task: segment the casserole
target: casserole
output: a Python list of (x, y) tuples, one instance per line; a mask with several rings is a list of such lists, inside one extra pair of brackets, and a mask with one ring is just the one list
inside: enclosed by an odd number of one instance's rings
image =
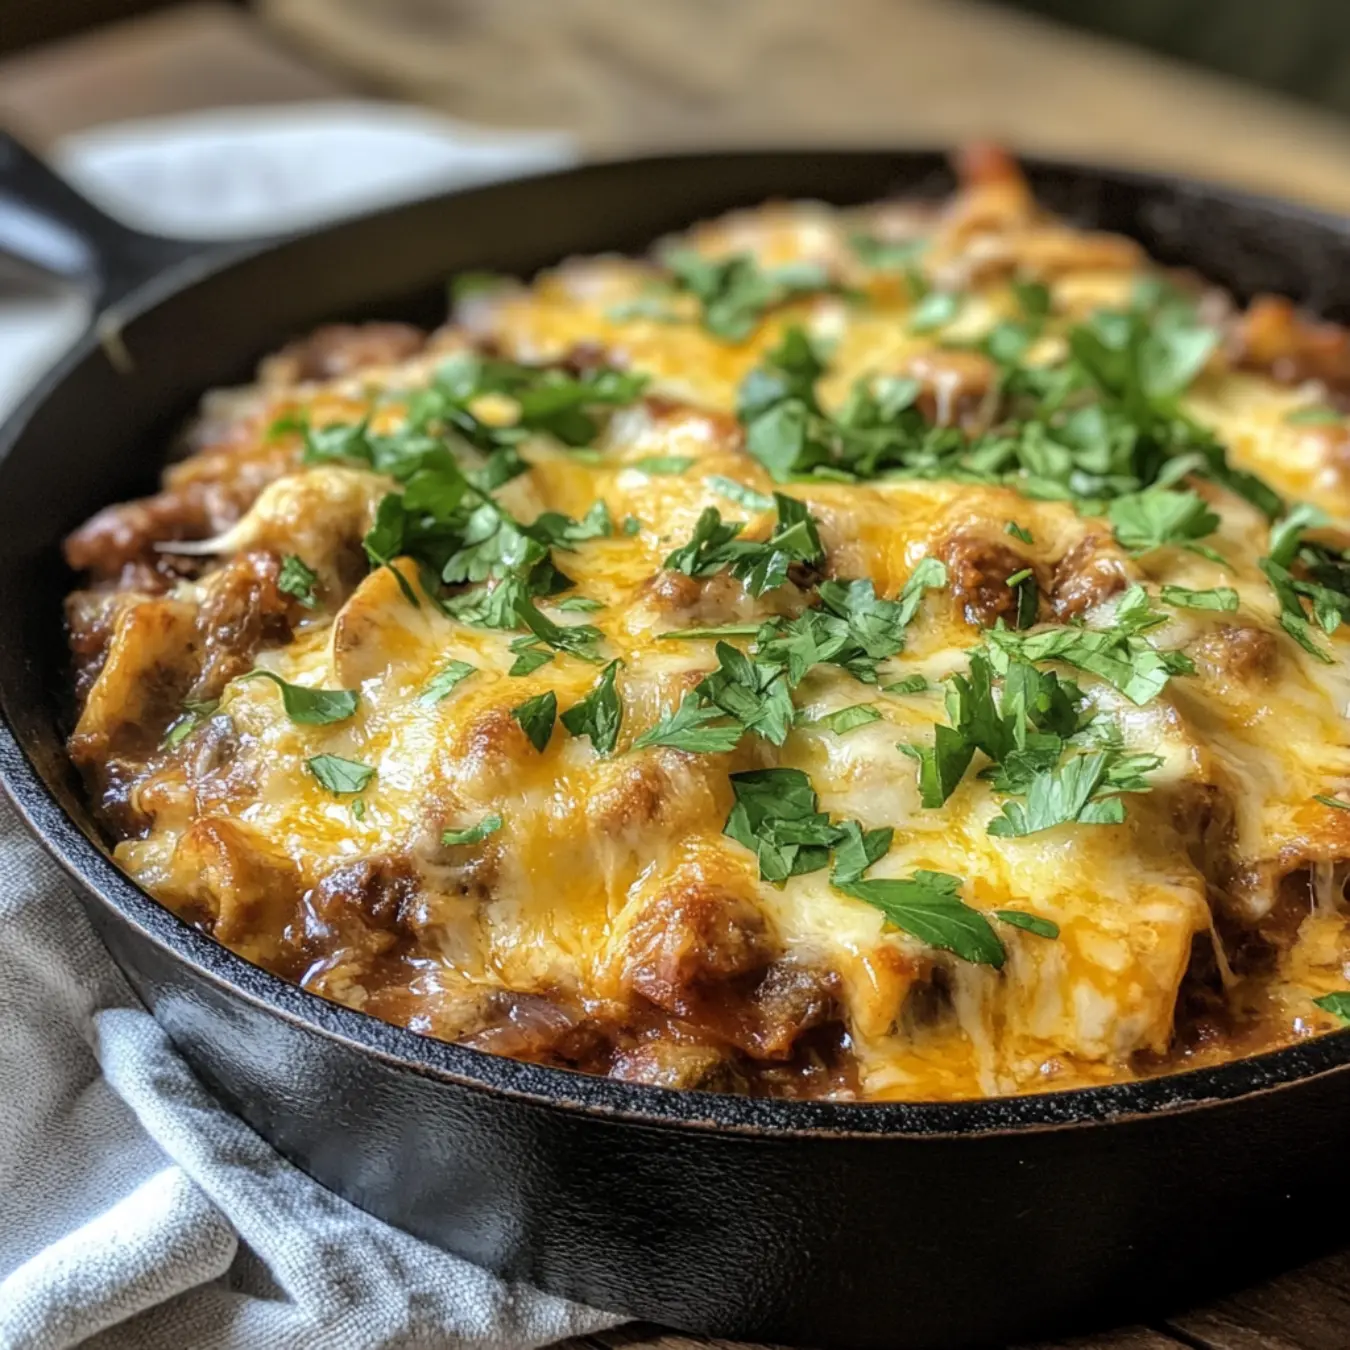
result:
[[(367, 314), (435, 321), (434, 280), (472, 264), (525, 273), (565, 253), (635, 248), (689, 218), (778, 195), (858, 201), (933, 182), (942, 170), (937, 156), (838, 155), (689, 158), (596, 168), (460, 195), (353, 222), (251, 256), (189, 258), (137, 291), (133, 268), (154, 259), (154, 242), (114, 231), (34, 177), (30, 191), (102, 232), (116, 293), (101, 322), (107, 348), (91, 337), (10, 424), (0, 482), (7, 584), (0, 683), (12, 736), (4, 745), (5, 780), (31, 823), (96, 896), (91, 910), (114, 954), (206, 1081), (286, 1154), (358, 1204), (455, 1250), (567, 1294), (697, 1330), (802, 1343), (956, 1345), (1022, 1336), (1153, 1306), (1243, 1273), (1291, 1236), (1314, 1243), (1346, 1178), (1328, 1123), (1345, 1104), (1344, 1035), (1332, 1035), (1215, 1069), (1102, 1088), (980, 1102), (855, 1105), (750, 1100), (606, 1082), (424, 1041), (312, 998), (242, 963), (153, 904), (110, 865), (61, 755), (52, 697), (61, 658), (50, 615), (67, 582), (52, 558), (57, 538), (96, 506), (146, 488), (153, 474), (124, 448), (165, 431), (201, 389), (238, 376), (251, 358), (321, 318)], [(1081, 220), (1133, 234), (1165, 261), (1184, 262), (1241, 294), (1273, 289), (1343, 318), (1346, 298), (1335, 291), (1347, 245), (1335, 222), (1184, 183), (1042, 166), (1031, 174), (1042, 197)], [(896, 1217), (922, 1215), (896, 1250)], [(209, 323), (210, 343), (183, 341)]]

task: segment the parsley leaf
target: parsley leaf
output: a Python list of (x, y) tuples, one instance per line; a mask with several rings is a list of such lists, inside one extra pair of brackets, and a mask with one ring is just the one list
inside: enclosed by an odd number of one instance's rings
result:
[[(1118, 795), (1109, 795), (1115, 787), (1108, 774), (1120, 753), (1108, 749), (1072, 756), (1063, 762), (1035, 773), (1026, 787), (1026, 803), (1015, 800), (1004, 801), (1001, 815), (989, 821), (988, 833), (1001, 838), (1019, 837), (1071, 822), (1090, 824), (1121, 824), (1125, 818), (1124, 806)], [(1148, 756), (1147, 767), (1156, 767), (1162, 762), (1159, 757)]]
[(752, 595), (758, 596), (787, 582), (793, 563), (813, 565), (823, 561), (823, 550), (815, 522), (804, 502), (776, 493), (777, 525), (772, 535), (766, 541), (751, 541), (738, 538), (745, 522), (723, 522), (716, 507), (707, 507), (701, 514), (689, 541), (668, 555), (663, 566), (696, 577), (708, 576), (725, 569), (744, 582)]
[(306, 766), (323, 787), (336, 795), (358, 793), (366, 787), (375, 774), (375, 770), (372, 766), (330, 754), (323, 754), (306, 759)]
[(724, 753), (733, 750), (740, 741), (744, 728), (738, 723), (725, 721), (723, 710), (715, 706), (700, 706), (697, 695), (689, 693), (684, 696), (678, 709), (662, 718), (658, 723), (638, 736), (633, 743), (634, 750), (657, 746), (665, 746), (693, 753)]
[(1176, 607), (1225, 612), (1235, 612), (1239, 607), (1239, 597), (1237, 591), (1229, 587), (1218, 587), (1206, 590), (1195, 590), (1179, 586), (1164, 584), (1159, 592), (1162, 602)]
[(656, 635), (662, 639), (707, 640), (732, 636), (755, 636), (761, 631), (762, 625), (755, 623), (735, 624), (677, 630), (667, 630)]
[(1320, 509), (1301, 503), (1271, 527), (1269, 555), (1258, 562), (1280, 602), (1282, 627), (1309, 653), (1326, 664), (1333, 659), (1315, 639), (1302, 603), (1304, 598), (1310, 600), (1314, 619), (1326, 634), (1333, 634), (1343, 621), (1350, 621), (1350, 552), (1304, 538), (1304, 531), (1325, 526), (1329, 519)]
[(773, 497), (727, 477), (719, 475), (713, 475), (704, 480), (710, 490), (748, 510), (763, 511), (773, 509), (775, 503)]
[(922, 297), (910, 313), (908, 326), (911, 334), (926, 334), (948, 325), (956, 318), (964, 302), (964, 296), (955, 292), (933, 290)]
[(747, 339), (767, 311), (797, 297), (831, 289), (829, 274), (819, 264), (800, 262), (764, 269), (750, 254), (736, 254), (720, 259), (711, 259), (689, 248), (669, 249), (662, 261), (672, 273), (675, 288), (693, 294), (700, 303), (703, 326), (711, 335), (732, 343)]
[(1010, 520), (1005, 525), (1004, 532), (1009, 535), (1028, 545), (1033, 544), (1034, 540), (1031, 532), (1014, 521)]
[(719, 641), (714, 648), (719, 661), (718, 669), (705, 676), (695, 690), (699, 697), (736, 719), (747, 731), (755, 732), (776, 745), (783, 745), (792, 726), (795, 712), (784, 669), (775, 663), (751, 658), (736, 648)]
[(283, 557), (277, 583), (279, 590), (295, 597), (300, 604), (306, 608), (313, 609), (317, 603), (314, 590), (318, 575), (304, 563), (297, 555), (288, 554)]
[(308, 725), (328, 725), (346, 720), (353, 716), (359, 703), (358, 691), (321, 689), (291, 684), (270, 671), (255, 670), (238, 678), (242, 681), (262, 678), (273, 682), (280, 690), (284, 711), (293, 723)]
[(1333, 408), (1322, 405), (1313, 405), (1288, 412), (1284, 420), (1290, 425), (1342, 425), (1345, 421), (1345, 414)]
[(1057, 660), (1099, 676), (1138, 706), (1146, 703), (1159, 694), (1173, 674), (1194, 674), (1194, 664), (1182, 651), (1157, 649), (1142, 634), (1166, 621), (1166, 616), (1151, 609), (1145, 588), (1135, 584), (1122, 597), (1116, 607), (1114, 626), (1108, 630), (1093, 630), (1076, 624), (1021, 634), (997, 627), (987, 632), (993, 658), (1000, 663), (1013, 654), (1032, 662)]
[(858, 260), (866, 266), (879, 270), (904, 272), (914, 265), (917, 259), (928, 248), (928, 241), (922, 238), (899, 241), (888, 241), (863, 233), (856, 233), (850, 236), (849, 243)]
[(828, 865), (830, 848), (842, 838), (841, 832), (817, 806), (816, 794), (807, 775), (798, 769), (776, 768), (733, 774), (730, 779), (736, 801), (724, 827), (724, 833), (757, 854), (762, 879), (779, 884), (789, 877), (819, 870)]
[(511, 715), (518, 723), (535, 749), (542, 753), (546, 748), (551, 737), (557, 711), (557, 697), (554, 691), (550, 690), (531, 698), (511, 709)]
[(433, 704), (445, 698), (461, 682), (475, 672), (476, 668), (469, 663), (459, 660), (451, 660), (429, 680), (418, 701), (424, 704)]
[(588, 736), (597, 755), (611, 754), (616, 745), (622, 717), (622, 703), (615, 684), (616, 675), (621, 663), (617, 660), (609, 663), (603, 670), (599, 681), (586, 698), (562, 714), (560, 721), (573, 736)]
[(442, 833), (441, 842), (445, 847), (472, 844), (480, 842), (502, 827), (502, 817), (495, 813), (487, 815), (475, 825), (459, 830), (447, 829)]
[(862, 703), (847, 706), (813, 720), (807, 725), (823, 727), (837, 735), (842, 735), (856, 728), (881, 720), (883, 715), (871, 704)]
[(605, 608), (603, 603), (595, 599), (578, 595), (572, 595), (557, 601), (557, 608), (564, 612), (595, 612)]
[(1020, 910), (1003, 909), (995, 911), (995, 917), (1010, 925), (1046, 939), (1057, 939), (1060, 934), (1059, 926), (1052, 921)]
[(625, 466), (636, 469), (651, 475), (681, 475), (696, 462), (695, 457), (671, 455), (649, 455), (636, 460)]
[(1350, 1025), (1350, 992), (1336, 992), (1313, 999), (1315, 1005), (1334, 1016), (1344, 1025)]
[(554, 652), (539, 643), (538, 639), (532, 634), (528, 634), (509, 643), (510, 649), (515, 655), (513, 663), (507, 672), (509, 677), (523, 677), (529, 675), (554, 659)]
[(885, 855), (890, 849), (894, 833), (893, 829), (886, 827), (864, 831), (857, 821), (843, 821), (838, 824), (839, 837), (834, 847), (831, 869), (831, 882), (836, 886), (848, 885), (861, 880), (867, 869)]
[(161, 742), (161, 749), (170, 750), (175, 748), (185, 740), (206, 720), (218, 710), (219, 699), (191, 700), (183, 702), (183, 714), (171, 724)]
[(887, 685), (882, 686), (882, 692), (899, 695), (910, 695), (926, 692), (929, 686), (928, 678), (918, 673), (913, 673), (899, 680)]
[(836, 885), (843, 893), (879, 909), (888, 922), (931, 946), (950, 951), (966, 961), (1002, 968), (1007, 954), (985, 915), (964, 903), (960, 897), (961, 879), (948, 874), (922, 870), (904, 880), (865, 880)]
[(1188, 545), (1212, 533), (1220, 524), (1219, 517), (1196, 492), (1154, 487), (1114, 499), (1109, 503), (1108, 513), (1117, 541), (1124, 547), (1138, 554), (1170, 544)]

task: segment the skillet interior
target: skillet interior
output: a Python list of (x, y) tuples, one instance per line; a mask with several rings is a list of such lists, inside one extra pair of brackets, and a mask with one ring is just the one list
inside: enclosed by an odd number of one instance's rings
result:
[[(469, 1085), (461, 1122), (510, 1098), (531, 1119), (539, 1106), (574, 1107), (653, 1125), (694, 1122), (727, 1147), (829, 1133), (843, 1149), (809, 1190), (836, 1195), (825, 1229), (856, 1222), (845, 1200), (863, 1204), (876, 1180), (844, 1136), (927, 1137), (977, 1186), (1013, 1156), (961, 1150), (959, 1136), (978, 1136), (993, 1148), (1004, 1131), (1156, 1114), (1173, 1123), (1168, 1161), (1210, 1168), (1205, 1191), (1237, 1194), (1243, 1167), (1211, 1157), (1204, 1117), (1246, 1106), (1243, 1130), (1275, 1129), (1294, 1084), (1320, 1120), (1349, 1094), (1350, 1031), (1216, 1069), (1134, 1084), (985, 1102), (855, 1105), (787, 1102), (672, 1092), (532, 1066), (421, 1038), (294, 989), (243, 962), (148, 899), (111, 864), (63, 750), (65, 655), (56, 615), (70, 580), (56, 549), (62, 534), (101, 505), (148, 490), (158, 470), (157, 455), (136, 448), (162, 445), (202, 390), (243, 378), (258, 355), (326, 318), (398, 317), (430, 325), (444, 316), (444, 277), (469, 266), (527, 273), (568, 253), (637, 249), (690, 219), (777, 196), (811, 196), (846, 204), (897, 192), (944, 192), (951, 186), (938, 154), (843, 153), (678, 157), (590, 168), (446, 197), (359, 219), (236, 261), (198, 260), (154, 281), (119, 306), (121, 340), (134, 365), (124, 372), (92, 337), (50, 377), (0, 435), (0, 701), (13, 735), (0, 728), (0, 768), (6, 785), (60, 860), (103, 902), (93, 910), (109, 943), (204, 1076), (254, 1125), (327, 1183), (405, 1226), (488, 1263), (600, 1302), (730, 1334), (889, 1343), (866, 1307), (827, 1323), (783, 1302), (788, 1269), (763, 1285), (726, 1278), (728, 1251), (682, 1269), (685, 1282), (720, 1282), (718, 1297), (670, 1294), (669, 1277), (634, 1268), (601, 1281), (539, 1240), (485, 1230), (531, 1210), (487, 1186), (471, 1232), (413, 1201), (390, 1204), (386, 1163), (372, 1156), (356, 1167), (338, 1144), (321, 1145), (287, 1113), (313, 1113), (318, 1082), (352, 1045), (373, 1066), (367, 1116), (379, 1116), (391, 1082), (417, 1077)], [(1350, 226), (1323, 216), (1165, 179), (1032, 163), (1028, 173), (1041, 199), (1076, 222), (1133, 234), (1161, 261), (1189, 265), (1243, 296), (1265, 289), (1288, 294), (1329, 317), (1350, 321)], [(1022, 1333), (1075, 1312), (1033, 1296), (1014, 1321), (999, 1307), (965, 1311), (949, 1289), (907, 1331), (907, 1345), (960, 1343), (973, 1335)], [(1130, 1210), (1156, 1153), (1090, 1189), (1066, 1209), (1045, 1193), (1054, 1224), (1085, 1232), (1085, 1204)], [(1088, 1134), (1033, 1130), (1016, 1146), (1016, 1165), (1094, 1169)], [(1074, 1271), (1072, 1309), (1118, 1291), (1101, 1266), (1123, 1234), (1118, 1222), (1084, 1245)], [(288, 1029), (319, 1029), (332, 1047), (297, 1076)], [(622, 1146), (637, 1181), (663, 1154), (645, 1129)], [(568, 1165), (571, 1148), (592, 1148), (571, 1126), (548, 1139), (546, 1169)], [(230, 1054), (246, 1063), (247, 1099), (223, 1067)], [(1127, 1154), (1146, 1120), (1108, 1131)], [(235, 1026), (241, 1042), (226, 1054), (219, 1044), (221, 1019)], [(780, 1153), (771, 1168), (788, 1187), (793, 1155)], [(809, 1254), (797, 1214), (797, 1233), (776, 1232), (770, 1249), (792, 1239)], [(663, 1241), (646, 1232), (647, 1266), (661, 1261)], [(691, 1207), (684, 1236), (696, 1231), (707, 1210)], [(652, 1212), (639, 1205), (623, 1222), (652, 1224)], [(540, 1148), (533, 1126), (521, 1126), (522, 1148)], [(470, 1170), (477, 1177), (499, 1165), (483, 1155)], [(1211, 1112), (1166, 1110), (1227, 1101)], [(282, 1071), (265, 1063), (280, 1047)], [(464, 1160), (449, 1171), (464, 1185)]]

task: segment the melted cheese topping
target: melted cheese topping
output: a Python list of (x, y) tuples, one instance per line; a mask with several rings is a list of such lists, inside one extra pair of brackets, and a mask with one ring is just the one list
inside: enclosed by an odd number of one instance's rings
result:
[[(941, 215), (893, 204), (847, 213), (811, 204), (761, 208), (697, 228), (684, 242), (711, 256), (747, 251), (765, 264), (814, 261), (864, 300), (813, 294), (770, 310), (743, 342), (721, 342), (700, 326), (692, 297), (671, 299), (674, 318), (614, 317), (661, 274), (645, 263), (609, 258), (569, 262), (525, 287), (470, 302), (424, 354), (343, 379), (254, 391), (249, 434), (258, 444), (275, 415), (303, 408), (316, 423), (357, 420), (385, 393), (422, 384), (449, 350), (488, 339), (506, 359), (549, 364), (584, 350), (650, 376), (646, 398), (610, 416), (592, 454), (579, 455), (542, 436), (522, 447), (531, 470), (498, 495), (523, 520), (549, 509), (580, 517), (597, 501), (640, 526), (558, 555), (578, 594), (603, 607), (582, 617), (541, 601), (557, 623), (594, 622), (605, 659), (619, 658), (624, 725), (611, 757), (557, 728), (542, 753), (528, 744), (510, 710), (551, 689), (565, 711), (593, 688), (598, 668), (565, 653), (528, 675), (511, 677), (513, 633), (472, 627), (406, 599), (387, 568), (352, 581), (352, 553), (392, 482), (358, 467), (302, 467), (290, 433), (291, 468), (198, 553), (222, 561), (259, 551), (296, 554), (319, 574), (322, 603), (256, 652), (256, 665), (299, 685), (360, 691), (357, 714), (327, 727), (291, 722), (272, 682), (232, 680), (211, 723), (169, 750), (119, 751), (121, 729), (150, 719), (150, 677), (192, 646), (194, 618), (219, 601), (222, 571), (211, 568), (162, 595), (125, 595), (75, 739), (106, 789), (110, 764), (135, 763), (118, 861), (146, 888), (248, 956), (323, 994), (435, 1035), (658, 1082), (708, 1083), (708, 1061), (734, 1062), (741, 1087), (879, 1099), (949, 1098), (1098, 1083), (1275, 1043), (1331, 1024), (1309, 999), (1341, 987), (1349, 953), (1340, 891), (1350, 817), (1312, 801), (1350, 783), (1350, 667), (1341, 635), (1325, 640), (1334, 662), (1317, 663), (1279, 629), (1277, 601), (1256, 563), (1269, 547), (1266, 519), (1234, 494), (1201, 485), (1222, 523), (1206, 541), (1224, 564), (1171, 546), (1128, 557), (1104, 520), (1000, 486), (924, 480), (786, 485), (817, 517), (831, 575), (871, 578), (879, 595), (895, 596), (920, 561), (965, 540), (1010, 552), (1058, 585), (1081, 557), (1149, 586), (1235, 587), (1237, 613), (1174, 609), (1151, 641), (1190, 652), (1198, 667), (1139, 708), (1087, 675), (1074, 675), (1135, 748), (1163, 759), (1120, 826), (1068, 825), (1013, 839), (986, 832), (1003, 799), (971, 772), (941, 809), (924, 809), (904, 742), (929, 743), (945, 714), (935, 681), (962, 669), (983, 635), (948, 591), (930, 591), (881, 684), (920, 672), (932, 692), (889, 696), (832, 666), (815, 667), (794, 696), (804, 716), (780, 750), (750, 735), (728, 756), (631, 747), (715, 662), (710, 643), (666, 639), (667, 630), (798, 613), (810, 597), (791, 584), (757, 599), (726, 575), (688, 584), (661, 567), (709, 505), (763, 539), (773, 515), (732, 505), (709, 480), (720, 475), (767, 494), (777, 486), (745, 449), (734, 411), (737, 386), (792, 324), (834, 344), (820, 401), (836, 409), (859, 376), (914, 372), (942, 422), (980, 413), (968, 370), (938, 349), (1019, 313), (1012, 277), (1039, 277), (1050, 287), (1052, 319), (1032, 358), (1057, 360), (1067, 325), (1124, 300), (1144, 262), (1129, 241), (1073, 232), (989, 188), (969, 191)], [(869, 875), (904, 878), (920, 867), (958, 875), (975, 909), (1017, 908), (1058, 924), (1057, 941), (1001, 926), (1009, 960), (1001, 971), (964, 962), (888, 925), (878, 910), (833, 888), (823, 869), (776, 886), (758, 879), (753, 855), (724, 834), (733, 771), (774, 765), (806, 770), (831, 816), (895, 830), (892, 849)], [(1350, 519), (1350, 488), (1328, 430), (1284, 420), (1322, 391), (1282, 385), (1214, 356), (1187, 396), (1187, 412), (1216, 431), (1234, 463)], [(888, 238), (929, 235), (929, 275), (964, 292), (960, 315), (938, 335), (911, 333), (904, 276), (864, 268), (847, 242), (860, 229)], [(764, 923), (775, 969), (810, 973), (815, 995), (790, 998), (784, 1033), (738, 967), (725, 974), (704, 930), (745, 905)], [(359, 816), (305, 766), (322, 753), (373, 767)], [(1088, 583), (1085, 622), (1109, 629), (1119, 588)], [(881, 718), (840, 735), (813, 721), (862, 701)], [(428, 702), (427, 684), (451, 660), (475, 669), (445, 697)], [(440, 837), (496, 814), (504, 824), (477, 844), (445, 846)], [(1187, 979), (1227, 994), (1223, 1012), (1187, 1006)], [(693, 461), (675, 475), (641, 467), (653, 455)], [(753, 1065), (786, 1064), (799, 1078), (754, 1078)], [(378, 402), (379, 426), (398, 425), (399, 400)], [(1270, 955), (1231, 973), (1247, 941)], [(828, 1050), (807, 1034), (820, 1023), (836, 1028)], [(603, 1050), (586, 1049), (586, 1027), (605, 1027)], [(1012, 520), (1033, 536), (1025, 545), (1004, 533)]]

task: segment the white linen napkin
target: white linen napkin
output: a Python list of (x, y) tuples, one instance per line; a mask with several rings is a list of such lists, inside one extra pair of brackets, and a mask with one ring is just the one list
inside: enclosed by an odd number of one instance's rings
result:
[(375, 1220), (319, 1186), (281, 1158), (204, 1090), (113, 966), (61, 873), (0, 799), (0, 1346), (7, 1350), (61, 1350), (90, 1338), (98, 1350), (368, 1350), (415, 1345), (520, 1350), (613, 1325), (621, 1319), (495, 1277)]
[[(101, 1350), (369, 1350), (408, 1346), (520, 1350), (613, 1325), (620, 1319), (499, 1279), (375, 1220), (328, 1192), (286, 1162), (206, 1093), (112, 965), (58, 867), (35, 844), (0, 797), (0, 1350), (58, 1350), (84, 1342)], [(57, 158), (72, 177), (89, 186), (136, 183), (142, 226), (169, 220), (182, 233), (218, 233), (225, 199), (233, 232), (270, 231), (392, 195), (432, 190), (454, 180), (462, 129), (416, 114), (417, 137), (396, 153), (391, 138), (403, 114), (380, 119), (360, 104), (270, 117), (253, 112), (235, 124), (225, 115), (109, 131), (66, 146)], [(80, 327), (82, 310), (68, 298), (44, 304), (27, 294), (0, 302), (0, 411)], [(495, 137), (487, 156), (481, 135), (462, 159), (460, 178), (481, 179), (567, 159), (571, 151), (555, 139)], [(265, 209), (276, 182), (312, 184), (314, 197), (280, 202), (281, 218)], [(362, 181), (359, 156), (331, 153), (334, 144), (350, 147), (365, 136), (382, 171)], [(203, 169), (213, 160), (229, 164), (229, 182)], [(314, 174), (325, 163), (341, 181)]]

